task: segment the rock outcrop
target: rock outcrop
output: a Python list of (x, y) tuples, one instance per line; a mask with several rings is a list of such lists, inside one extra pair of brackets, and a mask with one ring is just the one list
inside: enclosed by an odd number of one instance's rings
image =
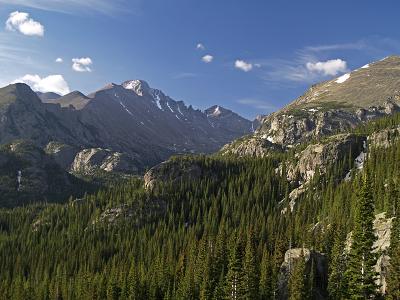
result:
[(96, 171), (115, 172), (125, 173), (130, 174), (134, 174), (138, 172), (138, 168), (136, 166), (138, 165), (137, 161), (133, 158), (125, 154), (118, 152), (113, 152), (109, 150), (98, 148), (92, 148), (88, 149), (85, 149), (77, 153), (71, 165), (71, 172), (80, 174), (89, 175), (93, 175)]
[(285, 254), (284, 261), (281, 266), (278, 281), (278, 299), (288, 299), (288, 284), (291, 273), (296, 266), (300, 259), (304, 259), (306, 263), (306, 267), (305, 274), (311, 274), (311, 268), (314, 267), (313, 273), (315, 277), (316, 288), (312, 299), (327, 299), (327, 294), (326, 290), (328, 281), (328, 272), (327, 259), (325, 255), (315, 251), (305, 248), (295, 248), (288, 250)]
[(223, 155), (234, 155), (240, 157), (246, 157), (244, 156), (253, 157), (266, 157), (272, 151), (283, 151), (284, 147), (273, 143), (265, 139), (255, 136), (247, 136), (243, 138), (226, 145), (219, 152)]
[[(78, 185), (84, 186), (82, 182), (64, 170), (48, 155), (43, 150), (32, 143), (25, 141), (17, 141), (4, 145), (0, 149), (0, 201), (2, 205), (8, 205), (11, 201), (13, 206), (35, 200), (37, 201), (42, 200), (46, 197), (51, 197), (54, 199), (65, 199), (70, 195), (74, 194)], [(18, 174), (21, 179), (19, 185), (17, 182)]]
[(184, 160), (170, 160), (162, 163), (150, 169), (144, 176), (144, 185), (146, 189), (150, 191), (154, 189), (158, 184), (170, 181), (173, 183), (183, 181), (198, 179), (203, 175), (203, 171), (201, 167), (195, 162), (183, 159)]
[(295, 154), (295, 162), (289, 162), (286, 166), (288, 181), (296, 181), (300, 180), (302, 184), (311, 180), (314, 176), (316, 171), (324, 175), (328, 167), (334, 163), (340, 162), (349, 157), (355, 159), (364, 148), (366, 137), (353, 134), (341, 134), (337, 135), (331, 136), (320, 142), (308, 146), (303, 151)]
[(400, 126), (396, 127), (396, 128), (380, 130), (371, 134), (368, 138), (368, 142), (371, 146), (387, 148), (393, 144), (393, 142), (399, 140), (400, 136)]

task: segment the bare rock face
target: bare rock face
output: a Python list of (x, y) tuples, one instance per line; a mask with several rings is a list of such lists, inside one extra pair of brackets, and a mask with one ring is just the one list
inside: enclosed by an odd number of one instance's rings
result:
[(320, 174), (324, 174), (331, 163), (340, 161), (347, 157), (350, 152), (353, 159), (362, 151), (366, 138), (364, 137), (352, 134), (339, 134), (328, 138), (323, 142), (309, 145), (305, 150), (295, 155), (297, 161), (291, 162), (287, 165), (287, 176), (289, 181), (299, 180), (303, 183), (310, 181), (318, 170)]
[(60, 143), (55, 142), (51, 142), (46, 145), (45, 149), (44, 149), (46, 153), (52, 157), (63, 169), (68, 170), (71, 168), (71, 165), (74, 160), (76, 155), (79, 151), (79, 149), (75, 147), (68, 145)]
[(252, 157), (267, 157), (271, 150), (276, 151), (282, 151), (283, 147), (279, 145), (274, 144), (266, 139), (255, 136), (250, 137), (246, 137), (231, 143), (224, 146), (220, 151), (224, 155), (235, 155), (239, 157), (243, 157), (247, 156)]
[(176, 161), (171, 161), (171, 160), (162, 163), (150, 169), (144, 176), (144, 184), (146, 189), (152, 191), (157, 185), (157, 184), (171, 180), (173, 182), (178, 182), (184, 180), (188, 180), (200, 178), (202, 175), (202, 168), (198, 165), (196, 163), (184, 160)]
[(138, 172), (137, 166), (137, 162), (131, 157), (126, 154), (121, 153), (99, 148), (92, 148), (88, 149), (85, 149), (79, 152), (75, 157), (72, 163), (71, 167), (71, 171), (75, 173), (90, 175), (99, 170), (107, 172), (119, 172), (131, 174)]
[(278, 280), (278, 299), (288, 299), (288, 284), (291, 273), (300, 259), (304, 259), (306, 263), (306, 274), (311, 274), (311, 268), (314, 267), (314, 270), (316, 286), (315, 294), (313, 295), (313, 299), (327, 299), (326, 286), (327, 288), (328, 276), (327, 278), (328, 271), (327, 260), (325, 255), (315, 251), (305, 248), (294, 248), (286, 251), (284, 261), (281, 266), (279, 275)]
[(289, 111), (284, 113), (278, 112), (267, 117), (258, 131), (260, 135), (268, 138), (271, 142), (286, 146), (292, 146), (302, 142), (306, 142), (314, 138), (325, 136), (339, 131), (343, 131), (353, 127), (360, 122), (354, 115), (346, 111), (339, 110), (319, 111), (318, 108), (312, 108), (310, 109), (305, 109)]
[[(0, 177), (2, 178), (0, 186), (0, 200), (1, 204), (8, 205), (10, 201), (14, 201), (12, 205), (41, 199), (45, 196), (48, 197), (52, 196), (59, 199), (63, 199), (74, 192), (75, 184), (79, 181), (60, 167), (55, 161), (40, 148), (28, 141), (15, 141), (0, 147)], [(17, 177), (20, 177), (20, 184), (17, 183)]]
[(375, 132), (368, 137), (368, 141), (371, 146), (387, 148), (392, 145), (393, 142), (398, 140), (400, 137), (400, 125), (396, 128), (390, 129), (386, 129)]

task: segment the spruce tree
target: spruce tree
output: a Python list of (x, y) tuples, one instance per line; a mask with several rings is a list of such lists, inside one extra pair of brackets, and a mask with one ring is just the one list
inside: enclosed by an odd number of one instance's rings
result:
[(337, 231), (332, 251), (331, 251), (329, 268), (328, 287), (329, 299), (344, 299), (345, 285), (344, 274), (346, 270), (346, 257), (344, 252), (345, 240), (345, 235), (343, 231), (339, 228)]
[(226, 283), (225, 292), (226, 298), (232, 300), (243, 299), (244, 294), (243, 281), (243, 262), (242, 264), (243, 256), (243, 247), (242, 242), (240, 236), (236, 238), (237, 234), (233, 234), (231, 241), (231, 249), (229, 259), (228, 267), (228, 271), (226, 277)]
[(358, 194), (358, 203), (355, 218), (355, 225), (352, 236), (353, 240), (349, 256), (349, 262), (348, 269), (346, 273), (346, 278), (348, 281), (348, 285), (347, 294), (350, 299), (370, 299), (375, 297), (377, 292), (377, 286), (375, 282), (376, 277), (376, 273), (374, 270), (374, 266), (376, 263), (376, 257), (374, 253), (372, 253), (374, 243), (376, 239), (373, 228), (374, 214), (374, 202), (372, 194), (372, 189), (368, 173), (364, 176), (361, 188)]
[(260, 281), (259, 286), (260, 298), (263, 299), (271, 299), (273, 295), (272, 286), (272, 273), (271, 266), (270, 257), (267, 251), (268, 250), (264, 250), (261, 262), (260, 269)]
[(254, 234), (252, 230), (250, 230), (247, 237), (247, 241), (245, 250), (245, 254), (243, 266), (244, 272), (244, 285), (245, 299), (253, 300), (259, 298), (259, 274), (256, 257), (255, 243), (255, 239)]

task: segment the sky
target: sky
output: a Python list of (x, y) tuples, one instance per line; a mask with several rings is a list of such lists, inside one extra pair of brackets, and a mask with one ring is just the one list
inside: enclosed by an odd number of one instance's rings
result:
[(313, 84), (336, 77), (386, 56), (400, 54), (400, 20), (398, 16), (400, 1), (370, 1), (352, 0), (322, 1), (210, 0), (0, 0), (0, 87), (15, 82), (27, 82), (34, 90), (44, 92), (51, 91), (63, 94), (76, 90), (88, 93), (95, 91), (111, 82), (119, 84), (126, 80), (141, 79), (173, 98), (202, 109), (217, 104), (233, 110), (249, 119), (278, 110), (302, 94)]

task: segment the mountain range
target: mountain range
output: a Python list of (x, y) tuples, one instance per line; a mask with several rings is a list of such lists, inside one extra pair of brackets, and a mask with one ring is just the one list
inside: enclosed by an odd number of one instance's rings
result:
[[(14, 84), (0, 89), (0, 143), (5, 144), (17, 139), (31, 140), (37, 145), (48, 150), (51, 155), (65, 167), (71, 167), (77, 154), (86, 149), (94, 149), (78, 156), (89, 162), (93, 155), (106, 152), (114, 158), (114, 165), (120, 164), (121, 158), (125, 156), (124, 171), (128, 173), (139, 172), (160, 162), (175, 154), (184, 153), (209, 153), (217, 151), (223, 145), (241, 136), (251, 133), (257, 125), (229, 110), (216, 105), (202, 111), (186, 105), (183, 101), (175, 101), (160, 90), (152, 88), (144, 80), (131, 80), (120, 84), (110, 84), (88, 95), (75, 91), (64, 96), (53, 93), (35, 93), (26, 84)], [(119, 167), (107, 165), (112, 169)], [(100, 155), (103, 159), (110, 156)], [(74, 164), (82, 165), (79, 161)]]

